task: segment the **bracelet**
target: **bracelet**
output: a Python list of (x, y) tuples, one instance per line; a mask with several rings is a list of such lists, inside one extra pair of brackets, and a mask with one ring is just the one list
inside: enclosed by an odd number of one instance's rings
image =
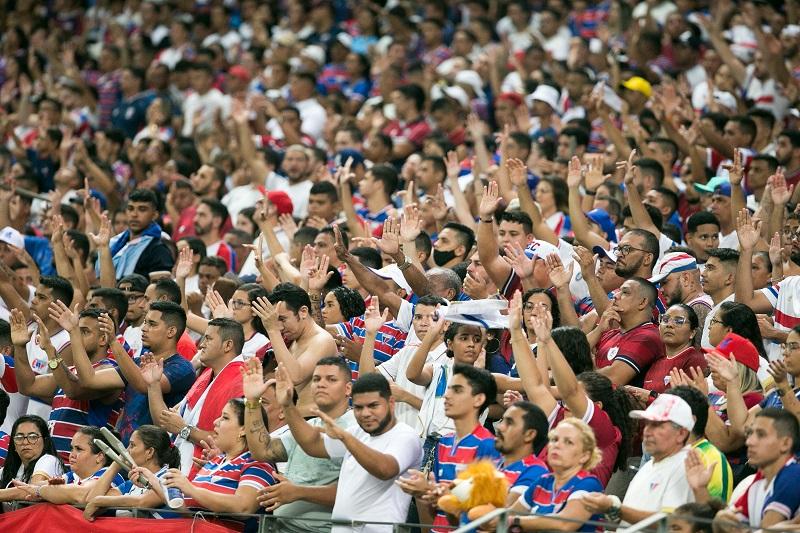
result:
[(481, 218), (480, 217), (480, 221), (484, 223), (493, 223), (494, 221), (494, 219), (490, 219), (488, 220)]
[(260, 401), (251, 402), (250, 400), (246, 400), (245, 403), (246, 408), (251, 410), (255, 410), (259, 409), (261, 404)]
[(585, 189), (585, 194), (590, 196), (594, 196), (596, 195), (596, 191), (592, 191), (592, 190)]

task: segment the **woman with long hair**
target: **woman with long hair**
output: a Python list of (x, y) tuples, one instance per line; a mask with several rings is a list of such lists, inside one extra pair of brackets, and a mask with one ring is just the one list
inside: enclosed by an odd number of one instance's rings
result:
[(524, 531), (552, 530), (589, 532), (596, 530), (595, 526), (583, 524), (588, 520), (599, 520), (601, 516), (595, 516), (582, 505), (578, 493), (603, 493), (603, 488), (599, 479), (590, 473), (601, 460), (602, 453), (598, 447), (594, 433), (587, 423), (575, 417), (569, 417), (562, 420), (548, 435), (547, 462), (552, 470), (541, 476), (537, 482), (528, 488), (512, 507), (511, 511), (530, 512), (536, 516), (511, 516), (508, 524), (518, 526)]
[[(70, 471), (62, 476), (64, 484), (33, 485), (14, 480), (14, 485), (25, 492), (30, 499), (41, 500), (56, 504), (83, 504), (92, 487), (102, 476), (111, 462), (94, 442), (95, 439), (108, 443), (98, 427), (92, 426), (86, 426), (80, 428), (72, 437), (69, 458)], [(124, 478), (118, 473), (112, 481), (112, 486), (116, 487), (124, 483)]]
[(17, 480), (32, 485), (43, 485), (48, 483), (51, 479), (60, 477), (65, 471), (64, 466), (58, 455), (46, 423), (41, 417), (34, 415), (22, 415), (13, 424), (10, 436), (10, 442), (6, 459), (0, 479), (0, 501), (9, 501), (25, 498), (25, 492), (12, 486), (12, 480)]
[[(94, 515), (103, 508), (118, 507), (158, 508), (165, 505), (166, 497), (158, 481), (172, 468), (180, 468), (180, 453), (174, 445), (168, 432), (161, 428), (153, 425), (142, 425), (132, 433), (127, 450), (136, 465), (129, 473), (129, 480), (117, 487), (113, 487), (114, 480), (122, 468), (116, 463), (111, 464), (93, 486), (86, 497), (85, 518), (90, 521), (94, 521)], [(143, 474), (149, 483), (149, 488), (139, 484), (138, 477)], [(128, 515), (128, 511), (118, 511), (117, 515)], [(154, 513), (154, 518), (162, 518), (161, 513)]]
[[(243, 399), (237, 398), (229, 401), (225, 406), (220, 416), (215, 422), (213, 435), (219, 454), (208, 462), (203, 467), (191, 481), (176, 468), (170, 469), (165, 476), (165, 486), (179, 489), (184, 495), (186, 507), (204, 509), (221, 513), (253, 514), (260, 508), (257, 499), (258, 492), (275, 483), (274, 470), (268, 463), (256, 461), (250, 454), (245, 436), (244, 418), (246, 406)], [(260, 405), (256, 403), (256, 408), (261, 409)]]
[[(509, 304), (509, 320), (517, 367), (528, 398), (548, 415), (552, 428), (561, 419), (571, 416), (579, 418), (589, 424), (597, 437), (597, 444), (603, 452), (602, 461), (592, 466), (592, 472), (605, 486), (614, 471), (625, 469), (633, 431), (628, 414), (633, 407), (631, 396), (622, 388), (614, 388), (607, 377), (594, 371), (582, 372), (577, 377), (550, 333), (550, 314), (540, 311), (532, 317), (533, 332), (537, 335), (538, 347), (537, 356), (534, 360), (528, 339), (520, 327), (521, 299), (518, 292)], [(549, 377), (550, 371), (561, 399), (557, 401), (551, 390)]]
[(568, 215), (569, 210), (568, 205), (568, 188), (566, 182), (562, 179), (546, 176), (541, 178), (536, 188), (535, 195), (535, 199), (541, 210), (541, 216), (549, 227), (560, 237), (566, 236), (569, 232)]

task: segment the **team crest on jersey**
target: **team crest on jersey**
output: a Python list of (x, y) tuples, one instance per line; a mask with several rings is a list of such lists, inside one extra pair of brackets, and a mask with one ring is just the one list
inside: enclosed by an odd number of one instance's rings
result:
[(618, 354), (619, 348), (618, 346), (615, 346), (608, 350), (607, 358), (612, 361), (616, 356)]

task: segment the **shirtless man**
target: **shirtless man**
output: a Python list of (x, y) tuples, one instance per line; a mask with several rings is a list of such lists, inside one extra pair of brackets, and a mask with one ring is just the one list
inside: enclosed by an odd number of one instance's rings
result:
[(324, 329), (316, 324), (311, 313), (311, 302), (309, 296), (302, 288), (290, 283), (280, 283), (269, 295), (268, 299), (260, 297), (253, 304), (253, 310), (261, 319), (272, 345), (277, 363), (283, 363), (299, 395), (297, 407), (304, 417), (312, 416), (311, 409), (315, 407), (309, 384), (316, 364), (322, 358), (337, 355), (337, 348), (333, 337)]

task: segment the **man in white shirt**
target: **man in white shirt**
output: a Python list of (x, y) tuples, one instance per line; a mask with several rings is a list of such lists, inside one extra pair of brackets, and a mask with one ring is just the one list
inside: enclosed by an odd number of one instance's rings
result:
[(644, 419), (643, 443), (644, 451), (652, 457), (633, 477), (622, 503), (617, 496), (608, 496), (601, 493), (590, 494), (582, 501), (587, 508), (593, 512), (605, 513), (612, 521), (620, 521), (624, 525), (638, 522), (658, 512), (669, 512), (683, 504), (695, 501), (695, 496), (687, 480), (684, 463), (687, 453), (686, 443), (695, 424), (690, 405), (680, 397), (670, 394), (662, 394), (645, 410), (635, 410), (630, 413), (631, 418)]
[(196, 130), (211, 130), (214, 126), (215, 115), (220, 110), (224, 119), (228, 116), (230, 109), (230, 98), (212, 86), (214, 77), (213, 68), (208, 63), (198, 63), (193, 66), (191, 73), (191, 84), (194, 92), (187, 97), (183, 105), (184, 117), (183, 127), (181, 132), (183, 136), (191, 137)]
[[(389, 382), (382, 376), (374, 373), (360, 377), (352, 386), (352, 400), (357, 425), (343, 430), (328, 414), (318, 412), (325, 427), (315, 427), (306, 422), (293, 402), (293, 388), (284, 365), (280, 364), (276, 373), (278, 402), (282, 405), (293, 436), (306, 453), (315, 457), (343, 459), (332, 518), (336, 520), (367, 522), (403, 522), (407, 515), (411, 498), (394, 482), (407, 470), (418, 465), (422, 457), (422, 446), (416, 432), (406, 424), (396, 421), (394, 414), (395, 401), (391, 394)], [(360, 531), (364, 533), (391, 532), (393, 525), (366, 525), (360, 526), (334, 526), (331, 531), (339, 533)]]
[(294, 74), (291, 79), (290, 86), (290, 95), (294, 105), (299, 111), (302, 122), (301, 131), (313, 139), (319, 139), (322, 135), (327, 116), (325, 109), (315, 98), (316, 84), (316, 79), (313, 73), (300, 71)]

